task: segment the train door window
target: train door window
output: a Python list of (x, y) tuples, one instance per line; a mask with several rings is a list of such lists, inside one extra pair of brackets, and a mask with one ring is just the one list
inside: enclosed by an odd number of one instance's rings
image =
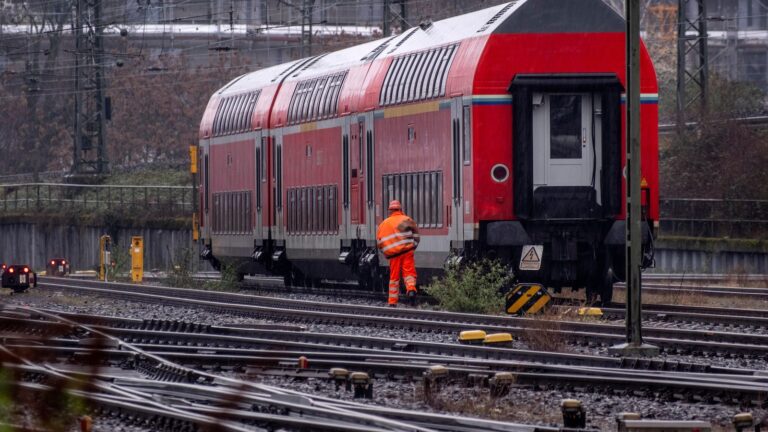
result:
[(555, 159), (579, 159), (582, 157), (581, 135), (582, 130), (581, 107), (581, 96), (577, 95), (550, 95), (550, 158)]
[(460, 169), (461, 164), (460, 161), (460, 124), (458, 119), (454, 119), (452, 122), (452, 147), (453, 151), (452, 156), (453, 170), (452, 174), (453, 186), (453, 198), (455, 201), (460, 199), (461, 190)]
[[(262, 152), (261, 148), (257, 148), (256, 151), (256, 204), (256, 208), (257, 212), (261, 210), (261, 188), (262, 166)], [(260, 141), (262, 142), (261, 146), (263, 147), (263, 142), (264, 138)]]
[(335, 217), (335, 209), (334, 194), (335, 186), (328, 186), (327, 192), (328, 204), (328, 216), (329, 230), (334, 234), (337, 230), (337, 225)]
[(328, 230), (326, 220), (326, 210), (325, 212), (326, 204), (325, 187), (320, 186), (322, 187), (318, 187), (317, 194), (318, 192), (318, 217), (319, 231), (324, 234), (327, 234)]
[(343, 204), (344, 208), (348, 208), (349, 204), (349, 199), (350, 181), (349, 174), (350, 176), (349, 160), (350, 156), (349, 149), (349, 138), (346, 134), (342, 136), (343, 154), (343, 158), (342, 162), (343, 168)]
[(435, 178), (433, 178), (436, 184), (436, 200), (434, 208), (434, 211), (437, 217), (437, 225), (442, 226), (444, 221), (443, 218), (442, 208), (443, 206), (443, 177), (441, 172), (437, 172)]
[(320, 191), (318, 187), (313, 187), (313, 210), (312, 214), (313, 224), (313, 231), (316, 233), (320, 233), (321, 229), (320, 206)]
[(358, 162), (359, 166), (358, 167), (360, 172), (359, 175), (362, 176), (363, 166), (363, 151), (365, 139), (364, 138), (365, 134), (364, 129), (365, 129), (364, 122), (358, 122)]
[(471, 160), (471, 106), (463, 106), (463, 162), (465, 165), (469, 165)]
[(276, 172), (277, 193), (276, 200), (276, 206), (278, 210), (282, 210), (282, 145), (277, 145), (276, 152), (276, 165), (277, 163)]
[(366, 167), (367, 171), (366, 184), (366, 188), (368, 205), (371, 206), (373, 203), (373, 160), (374, 156), (373, 149), (373, 135), (372, 131), (368, 131), (366, 138)]
[(204, 203), (205, 211), (208, 212), (209, 208), (209, 197), (210, 193), (209, 184), (209, 158), (208, 154), (204, 154), (204, 168), (203, 172), (204, 176)]

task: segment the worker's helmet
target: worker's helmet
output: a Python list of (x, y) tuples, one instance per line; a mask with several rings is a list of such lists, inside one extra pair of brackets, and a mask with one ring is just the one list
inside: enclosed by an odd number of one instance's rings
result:
[(388, 209), (389, 211), (402, 210), (402, 208), (401, 203), (397, 200), (392, 200), (389, 204)]

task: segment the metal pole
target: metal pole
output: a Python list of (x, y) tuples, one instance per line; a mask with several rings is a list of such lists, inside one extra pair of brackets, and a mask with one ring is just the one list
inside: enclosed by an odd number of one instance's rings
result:
[(383, 0), (383, 20), (382, 25), (383, 23), (382, 29), (384, 37), (389, 37), (391, 32), (390, 29), (390, 20), (391, 16), (390, 9), (390, 0)]
[(626, 80), (626, 123), (627, 127), (626, 140), (626, 162), (627, 184), (626, 211), (626, 284), (627, 296), (625, 321), (627, 342), (611, 348), (612, 353), (627, 356), (651, 356), (658, 355), (658, 348), (650, 345), (643, 344), (642, 337), (641, 294), (641, 258), (642, 240), (641, 197), (640, 124), (640, 0), (626, 0)]

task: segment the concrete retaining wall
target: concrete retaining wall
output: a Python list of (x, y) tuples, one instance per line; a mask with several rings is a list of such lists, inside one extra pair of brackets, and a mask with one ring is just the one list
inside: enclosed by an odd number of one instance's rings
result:
[[(193, 258), (197, 256), (197, 246), (191, 240), (191, 232), (187, 229), (131, 228), (106, 228), (74, 225), (0, 222), (0, 262), (11, 263), (26, 263), (39, 271), (44, 269), (47, 260), (54, 257), (64, 257), (71, 261), (73, 270), (95, 269), (98, 262), (98, 240), (101, 234), (109, 234), (117, 245), (127, 251), (131, 236), (143, 236), (145, 245), (145, 270), (167, 270), (175, 257), (185, 248), (194, 248)], [(768, 274), (768, 245), (758, 241), (690, 238), (670, 238), (656, 242), (656, 268), (649, 271), (659, 273), (705, 273), (728, 274), (735, 273)], [(210, 266), (193, 259), (193, 264), (205, 270), (210, 270)]]
[(190, 230), (186, 229), (112, 228), (108, 231), (99, 227), (51, 225), (26, 223), (0, 224), (0, 262), (29, 264), (37, 271), (44, 270), (47, 260), (54, 257), (61, 257), (69, 259), (73, 270), (95, 269), (98, 264), (99, 237), (104, 234), (109, 234), (117, 246), (127, 251), (132, 236), (143, 236), (145, 248), (145, 270), (165, 270), (170, 267), (174, 256), (180, 253), (184, 248), (193, 247)]

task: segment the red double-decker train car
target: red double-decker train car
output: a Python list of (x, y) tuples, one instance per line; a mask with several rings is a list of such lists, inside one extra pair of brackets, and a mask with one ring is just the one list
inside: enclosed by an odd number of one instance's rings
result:
[[(486, 255), (506, 262), (519, 281), (536, 281), (552, 287), (586, 287), (589, 295), (610, 299), (613, 281), (623, 279), (625, 202), (624, 155), (625, 23), (620, 13), (603, 0), (521, 0), (433, 23), (424, 22), (400, 35), (256, 71), (236, 78), (211, 97), (200, 126), (202, 255), (216, 264), (225, 259), (237, 263), (238, 274), (279, 273), (290, 283), (309, 283), (322, 279), (358, 279), (362, 285), (378, 287), (386, 278), (386, 260), (376, 252), (375, 232), (390, 199), (400, 199), (406, 212), (418, 222), (423, 237), (415, 256), (421, 279), (451, 263)], [(646, 224), (645, 249), (649, 249), (658, 214), (657, 81), (648, 52), (641, 51), (642, 181)]]

